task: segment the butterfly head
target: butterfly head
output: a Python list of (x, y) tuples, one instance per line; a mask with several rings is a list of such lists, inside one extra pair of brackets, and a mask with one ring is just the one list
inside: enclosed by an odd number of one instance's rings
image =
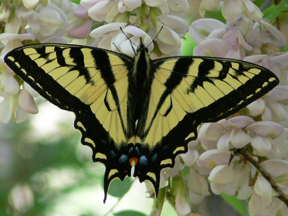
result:
[[(143, 41), (142, 37), (140, 37), (140, 44), (141, 45), (137, 46), (136, 52), (134, 51), (136, 57), (137, 55), (137, 54), (142, 52), (147, 53), (149, 53), (148, 47), (151, 43), (147, 46), (146, 47)], [(134, 49), (134, 47), (132, 46), (133, 51)]]

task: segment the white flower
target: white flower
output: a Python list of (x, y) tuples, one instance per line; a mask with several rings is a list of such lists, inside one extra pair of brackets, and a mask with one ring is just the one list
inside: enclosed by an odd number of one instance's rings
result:
[(234, 173), (233, 168), (232, 166), (224, 165), (220, 165), (218, 166), (217, 166), (211, 171), (209, 177), (207, 178), (211, 181), (215, 182), (219, 184), (226, 184), (231, 183), (234, 179)]
[(269, 182), (261, 175), (260, 174), (257, 178), (257, 179), (254, 186), (254, 192), (249, 202), (249, 210), (253, 212), (254, 214), (259, 215), (271, 215), (270, 210), (269, 208), (272, 201), (272, 188)]
[(77, 23), (77, 27), (76, 25), (75, 27), (70, 29), (68, 32), (69, 36), (73, 38), (76, 38), (83, 39), (88, 37), (90, 33), (92, 25), (91, 20), (87, 19), (86, 20), (82, 20), (84, 21), (80, 23)]
[[(124, 23), (111, 23), (97, 28), (93, 30), (90, 34), (91, 37), (95, 38), (98, 42), (98, 47), (103, 48), (109, 49), (114, 51), (118, 51), (119, 50), (124, 53), (131, 56), (135, 56), (134, 52), (140, 44), (140, 38), (142, 38), (144, 45), (145, 46), (147, 47), (149, 51), (153, 50), (153, 46), (151, 38), (149, 37), (147, 33), (140, 29), (134, 26), (125, 26), (128, 24)], [(120, 29), (120, 27), (123, 28), (123, 33)], [(129, 40), (126, 35), (130, 37)], [(130, 36), (131, 34), (133, 36), (131, 37)], [(146, 46), (150, 45), (149, 47)], [(132, 45), (131, 43), (132, 40)]]
[(151, 7), (155, 7), (160, 6), (166, 4), (167, 4), (167, 0), (144, 0), (147, 5)]
[(1, 4), (0, 2), (0, 22), (7, 22), (9, 16), (12, 8), (10, 6), (9, 8), (9, 3), (3, 2), (3, 0)]
[(226, 57), (237, 59), (243, 59), (246, 55), (245, 50), (252, 51), (252, 47), (248, 44), (246, 42), (241, 32), (237, 29), (233, 28), (224, 34), (223, 39), (223, 41), (227, 43), (232, 47), (226, 55)]
[(225, 24), (218, 20), (209, 18), (201, 18), (203, 19), (198, 19), (193, 22), (189, 28), (189, 34), (191, 38), (195, 43), (199, 44), (205, 39), (210, 36), (212, 38), (222, 38), (225, 32), (226, 26)]
[(258, 7), (253, 4), (250, 0), (225, 0), (222, 7), (222, 13), (224, 17), (227, 21), (235, 21), (236, 18), (242, 14), (247, 17), (251, 18), (256, 21), (260, 21), (262, 18), (262, 13)]
[(210, 195), (208, 188), (208, 184), (207, 180), (203, 176), (198, 173), (192, 167), (191, 169), (190, 167), (189, 172), (187, 179), (187, 184), (189, 191), (189, 197), (191, 202), (196, 205), (197, 204), (204, 199), (205, 196)]
[(26, 9), (32, 9), (36, 7), (39, 3), (39, 0), (22, 0), (23, 4)]
[(94, 45), (100, 48), (106, 49), (110, 49), (114, 51), (116, 50), (115, 46), (113, 45), (113, 41), (114, 41), (116, 36), (119, 32), (120, 31), (120, 27), (123, 28), (128, 24), (126, 23), (122, 22), (124, 23), (112, 23), (101, 26), (91, 31), (90, 36), (95, 39)]
[(179, 17), (173, 15), (169, 15), (165, 16), (162, 15), (157, 17), (156, 24), (156, 32), (158, 33), (162, 27), (162, 29), (160, 33), (156, 39), (158, 45), (161, 52), (168, 55), (180, 48), (181, 44), (181, 37), (183, 37), (188, 31), (189, 26), (185, 20)]
[(199, 152), (195, 149), (193, 148), (198, 145), (199, 140), (195, 140), (197, 141), (190, 142), (188, 145), (188, 150), (185, 154), (181, 154), (180, 156), (183, 160), (186, 166), (192, 166), (197, 160), (199, 156)]
[[(215, 166), (220, 165), (227, 165), (229, 161), (231, 154), (230, 152), (224, 152), (226, 153), (221, 152), (217, 149), (212, 149), (214, 150), (208, 150), (202, 153), (199, 157), (197, 164), (199, 167), (203, 167), (204, 166), (210, 169), (213, 169)], [(238, 156), (235, 156), (232, 161), (238, 159)]]
[(219, 6), (220, 0), (202, 0), (201, 4), (200, 5), (200, 10), (212, 10)]
[[(288, 178), (288, 172), (287, 174), (288, 166), (288, 162), (285, 160), (275, 159), (273, 160), (269, 160), (265, 161), (260, 164), (262, 168), (266, 171), (278, 182), (283, 182), (287, 180)], [(277, 169), (274, 168), (277, 167)]]
[(200, 5), (202, 1), (203, 0), (188, 0), (189, 8), (188, 14), (189, 13), (197, 13), (199, 11)]
[(181, 216), (185, 216), (190, 215), (191, 211), (189, 204), (186, 199), (185, 195), (183, 195), (179, 193), (177, 193), (175, 199), (175, 208), (177, 215)]
[(280, 83), (278, 86), (265, 95), (264, 99), (265, 101), (265, 107), (262, 100), (260, 105), (258, 100), (257, 104), (261, 106), (257, 108), (254, 101), (251, 105), (248, 105), (249, 112), (254, 116), (262, 114), (262, 120), (273, 120), (278, 122), (288, 119), (287, 108), (283, 103), (288, 97), (288, 81), (287, 77), (288, 69), (288, 52), (286, 52), (273, 56), (264, 55), (260, 55), (246, 56), (243, 60), (255, 63), (263, 66), (269, 69), (275, 73), (279, 77)]
[(88, 14), (87, 10), (85, 9), (81, 6), (77, 6), (74, 10), (74, 14), (76, 18), (70, 25), (70, 28), (68, 32), (68, 35), (73, 38), (83, 39), (88, 37), (91, 31), (92, 26), (92, 22), (89, 17)]
[(15, 209), (22, 214), (25, 214), (29, 209), (33, 208), (34, 200), (34, 196), (32, 188), (27, 184), (25, 183), (19, 183), (15, 184), (9, 194), (9, 204), (13, 207), (11, 208)]
[(19, 106), (24, 110), (29, 113), (34, 114), (38, 113), (38, 109), (36, 104), (33, 98), (26, 89), (23, 89), (20, 93), (19, 97), (18, 101), (19, 99)]
[(186, 199), (186, 192), (184, 184), (183, 179), (179, 177), (173, 177), (172, 180), (172, 189), (171, 191), (172, 193), (175, 197), (175, 209), (177, 213), (177, 215), (184, 216), (188, 215), (192, 212), (191, 211), (190, 207)]
[(141, 6), (143, 1), (139, 0), (134, 1), (128, 0), (113, 1), (109, 0), (81, 0), (80, 4), (85, 8), (88, 10), (88, 14), (91, 18), (92, 19), (96, 21), (104, 21), (104, 20), (109, 23), (115, 22), (114, 18), (122, 14), (126, 11), (132, 11)]
[(260, 98), (261, 99), (258, 99), (253, 102), (247, 106), (246, 107), (248, 110), (250, 115), (253, 116), (257, 116), (264, 113), (265, 109), (265, 100)]
[[(199, 45), (194, 48), (194, 55), (204, 56), (212, 56), (232, 58), (241, 59), (245, 59), (247, 51), (252, 52), (253, 48), (252, 45), (256, 47), (263, 48), (262, 46), (265, 45), (263, 51), (273, 53), (275, 53), (275, 46), (281, 48), (285, 46), (286, 44), (283, 34), (269, 23), (262, 21), (259, 23), (244, 17), (239, 17), (233, 22), (227, 22), (226, 26), (217, 20), (209, 19), (201, 19), (193, 22), (189, 30), (190, 36)], [(275, 45), (268, 46), (269, 42)]]
[(81, 4), (84, 8), (88, 9), (88, 14), (93, 20), (98, 21), (102, 21), (106, 19), (108, 13), (114, 4), (113, 1), (107, 0), (97, 0), (93, 1), (89, 0), (82, 0), (81, 3)]
[(277, 147), (278, 147), (280, 151), (282, 156), (286, 156), (288, 153), (288, 145), (287, 147), (288, 139), (288, 128), (284, 128), (282, 133), (278, 134), (280, 135), (274, 139), (274, 141), (277, 145)]
[(235, 189), (238, 193), (237, 194), (237, 199), (244, 200), (248, 199), (251, 195), (253, 191), (252, 187), (251, 187), (249, 182), (250, 180), (250, 176), (251, 168), (249, 165), (241, 163), (241, 164), (236, 165), (235, 170), (235, 174), (234, 185)]
[(280, 80), (280, 84), (284, 85), (288, 85), (288, 80), (287, 76), (288, 72), (288, 52), (281, 52), (283, 53), (279, 53), (272, 56), (269, 56), (269, 60), (271, 61), (271, 67), (270, 69), (277, 75)]
[(50, 3), (45, 7), (40, 4), (35, 8), (35, 11), (33, 15), (28, 18), (31, 31), (35, 36), (36, 38), (42, 42), (65, 42), (63, 39), (63, 35), (66, 33), (69, 26), (69, 20), (68, 22), (67, 12), (60, 8), (54, 4)]
[(118, 7), (120, 12), (122, 13), (127, 10), (128, 11), (132, 11), (141, 6), (142, 4), (142, 0), (119, 0)]
[(19, 96), (19, 94), (18, 94), (11, 96), (4, 95), (0, 93), (0, 98), (1, 96), (5, 99), (4, 100), (0, 102), (0, 121), (7, 124), (12, 117), (17, 123), (25, 121), (28, 117), (28, 113), (21, 108), (18, 104)]
[(278, 47), (281, 48), (285, 47), (286, 43), (286, 41), (284, 35), (275, 27), (269, 23), (263, 20), (259, 21), (261, 22), (251, 23), (251, 24), (250, 28), (249, 26), (249, 31), (247, 32), (246, 39), (249, 44), (256, 47), (260, 47), (265, 43), (270, 43), (274, 44)]
[(263, 98), (256, 101), (247, 106), (249, 112), (252, 116), (256, 116), (261, 114), (263, 120), (273, 120), (278, 122), (288, 120), (288, 111), (286, 105), (282, 103), (288, 98), (288, 81), (287, 77), (288, 69), (288, 51), (280, 54), (272, 56), (264, 55), (254, 55), (245, 57), (243, 60), (255, 63), (263, 66), (269, 69), (275, 73), (279, 78), (281, 84), (273, 89), (268, 93)]
[(198, 56), (202, 56), (221, 57), (226, 57), (227, 54), (232, 47), (221, 39), (215, 38), (208, 38), (195, 47), (193, 51), (193, 55)]
[[(223, 133), (226, 128), (225, 132), (226, 131), (219, 139), (215, 140), (217, 143), (217, 147), (220, 151), (225, 152), (229, 152), (230, 147), (237, 148), (242, 148), (246, 145), (251, 141), (251, 137), (247, 134), (243, 132), (242, 128), (254, 122), (255, 121), (251, 118), (246, 116), (238, 116), (230, 119), (226, 121), (223, 121), (220, 123), (223, 127)], [(210, 139), (206, 137), (205, 138), (199, 137), (202, 143), (203, 138), (205, 143), (205, 139)]]
[[(261, 122), (257, 122), (253, 123), (247, 127), (247, 131), (253, 132), (255, 135), (252, 137), (251, 142), (251, 146), (253, 147), (255, 156), (256, 155), (263, 156), (265, 156), (271, 151), (274, 144), (273, 140), (272, 139), (276, 138), (279, 134), (283, 132), (283, 127), (279, 124), (274, 122), (264, 121), (259, 121)], [(279, 153), (275, 152), (274, 152), (274, 156), (275, 156)], [(282, 155), (278, 155), (278, 157), (276, 158), (278, 158)], [(274, 150), (278, 151), (275, 149), (274, 149)]]
[[(19, 98), (24, 100), (29, 99), (21, 94), (20, 91), (20, 87), (18, 81), (14, 78), (14, 73), (9, 67), (5, 65), (3, 58), (9, 51), (22, 45), (20, 41), (25, 40), (34, 39), (34, 35), (30, 33), (21, 34), (11, 33), (6, 33), (0, 34), (0, 40), (7, 42), (5, 46), (1, 51), (0, 58), (0, 98), (2, 99), (0, 103), (0, 121), (6, 123), (12, 118), (18, 122), (21, 122), (27, 119), (28, 113), (22, 108), (24, 108), (29, 112), (34, 113), (38, 111), (35, 103), (33, 99), (31, 98), (19, 107)], [(16, 24), (13, 28), (13, 25), (5, 30), (14, 32), (19, 30), (20, 26)], [(19, 19), (15, 19), (14, 23), (18, 23)]]
[(198, 137), (201, 141), (201, 144), (204, 149), (207, 150), (216, 148), (217, 143), (220, 138), (223, 134), (225, 130), (225, 129), (221, 123), (223, 120), (218, 121), (220, 122), (212, 123), (204, 123), (200, 128), (200, 129), (198, 133)]
[(189, 4), (187, 0), (176, 0), (170, 1), (168, 0), (168, 2), (169, 10), (170, 10), (176, 13), (185, 12), (187, 12), (189, 9)]
[(182, 169), (183, 171), (184, 166), (185, 165), (180, 162), (180, 158), (178, 155), (175, 159), (175, 163), (173, 167), (174, 168), (168, 168), (163, 170), (163, 171), (167, 176), (171, 176), (173, 177), (177, 175)]
[(19, 89), (19, 84), (12, 74), (3, 72), (4, 73), (0, 74), (0, 85), (1, 91), (2, 91), (7, 94), (7, 95), (12, 96), (18, 93)]

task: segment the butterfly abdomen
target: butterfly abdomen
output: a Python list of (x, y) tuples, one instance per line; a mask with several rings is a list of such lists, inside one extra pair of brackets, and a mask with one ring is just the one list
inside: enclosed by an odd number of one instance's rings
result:
[(127, 113), (128, 117), (127, 121), (131, 124), (131, 122), (135, 125), (131, 125), (131, 136), (138, 134), (145, 133), (138, 131), (143, 131), (143, 126), (145, 123), (144, 121), (146, 118), (149, 102), (151, 91), (151, 87), (152, 81), (154, 77), (152, 69), (153, 69), (153, 64), (151, 64), (151, 60), (149, 56), (147, 48), (140, 46), (134, 58), (133, 66), (129, 72), (128, 77), (129, 75), (128, 99)]

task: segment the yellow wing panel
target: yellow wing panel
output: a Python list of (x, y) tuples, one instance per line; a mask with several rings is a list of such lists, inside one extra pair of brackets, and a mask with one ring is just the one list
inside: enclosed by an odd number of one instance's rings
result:
[[(49, 45), (45, 47), (45, 52), (42, 53), (38, 50), (31, 47), (23, 50), (24, 53), (40, 68), (68, 92), (90, 107), (96, 118), (104, 128), (115, 142), (116, 145), (127, 141), (125, 133), (127, 129), (127, 102), (128, 80), (127, 74), (128, 72), (124, 62), (120, 57), (112, 53), (103, 51), (96, 51), (88, 47), (79, 48), (64, 46), (57, 46)], [(108, 63), (103, 66), (101, 64), (103, 60), (101, 57), (100, 52), (104, 52), (107, 56)], [(48, 91), (46, 94), (50, 95)]]
[[(155, 60), (156, 64), (160, 64), (154, 74), (155, 79), (153, 80), (151, 88), (151, 95), (145, 128), (146, 137), (144, 142), (154, 146), (162, 141), (163, 138), (190, 114), (193, 115), (201, 110), (201, 115), (195, 114), (196, 123), (207, 120), (211, 121), (211, 118), (217, 119), (240, 108), (249, 103), (255, 94), (259, 94), (269, 83), (264, 81), (262, 86), (256, 88), (250, 92), (246, 92), (245, 84), (250, 85), (251, 82), (257, 82), (257, 76), (263, 71), (252, 64), (227, 59), (195, 58), (188, 57), (186, 58), (175, 58)], [(196, 133), (192, 132), (190, 137), (188, 133), (185, 138), (194, 137)], [(214, 110), (212, 106), (217, 103)], [(209, 113), (209, 118), (204, 115)], [(245, 66), (248, 69), (244, 70)]]

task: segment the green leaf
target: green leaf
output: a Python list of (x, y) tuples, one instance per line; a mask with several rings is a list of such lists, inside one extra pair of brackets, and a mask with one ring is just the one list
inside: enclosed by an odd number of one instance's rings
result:
[(285, 47), (280, 50), (281, 52), (285, 52), (288, 51), (288, 42)]
[(182, 56), (191, 56), (193, 55), (193, 51), (194, 49), (197, 45), (190, 37), (188, 32), (182, 40), (182, 44), (181, 49)]
[(145, 216), (147, 215), (143, 213), (138, 211), (128, 210), (127, 211), (123, 211), (115, 213), (112, 214), (115, 216)]
[(48, 0), (40, 0), (40, 4), (45, 7), (48, 5)]
[(75, 3), (79, 5), (80, 4), (80, 0), (70, 0), (70, 1)]
[(121, 180), (117, 178), (112, 181), (109, 187), (108, 194), (115, 197), (123, 197), (128, 191), (132, 184), (132, 182), (130, 178), (125, 178), (122, 182)]
[(223, 193), (222, 192), (221, 197), (237, 211), (242, 215), (244, 216), (248, 216), (248, 212), (244, 204), (241, 200), (237, 199), (237, 196), (236, 195), (232, 196), (229, 196)]
[(263, 18), (270, 20), (271, 23), (274, 19), (276, 19), (277, 16), (283, 12), (286, 8), (285, 5), (287, 4), (284, 2), (279, 3), (278, 5), (274, 5), (265, 9), (263, 12)]

